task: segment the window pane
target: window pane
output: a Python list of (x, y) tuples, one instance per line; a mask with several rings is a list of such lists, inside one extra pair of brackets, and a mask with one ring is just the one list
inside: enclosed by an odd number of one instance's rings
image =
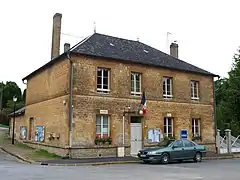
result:
[(140, 92), (140, 82), (137, 82), (136, 85), (136, 92)]
[(199, 130), (198, 127), (195, 127), (195, 133), (198, 134), (199, 134)]
[(108, 124), (108, 117), (107, 116), (103, 116), (103, 124)]
[(131, 91), (134, 92), (134, 81), (131, 81)]
[(168, 125), (167, 124), (167, 118), (164, 118), (164, 126)]
[(138, 73), (135, 74), (136, 78), (136, 81), (140, 81), (140, 74)]
[(131, 81), (134, 81), (134, 73), (131, 73)]
[(198, 126), (199, 124), (199, 120), (197, 118), (195, 121), (195, 126)]
[(101, 116), (97, 116), (96, 120), (96, 124), (99, 125), (101, 124)]
[(172, 126), (168, 126), (168, 133), (172, 133)]
[(108, 85), (103, 85), (103, 89), (108, 89)]
[(167, 133), (167, 126), (164, 126), (164, 133)]
[(104, 69), (103, 72), (103, 77), (108, 78), (108, 70)]
[(102, 69), (97, 69), (97, 76), (100, 77), (102, 76)]
[(98, 125), (96, 127), (96, 133), (99, 134), (101, 133), (101, 127), (102, 126)]
[(172, 121), (171, 118), (168, 118), (168, 125), (172, 125)]
[(98, 77), (97, 80), (97, 86), (98, 84), (101, 88), (102, 81), (101, 83), (101, 77)]

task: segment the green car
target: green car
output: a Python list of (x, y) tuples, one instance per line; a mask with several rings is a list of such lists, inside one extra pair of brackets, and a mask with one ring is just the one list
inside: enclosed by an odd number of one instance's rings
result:
[(138, 154), (138, 158), (142, 160), (146, 163), (150, 163), (156, 161), (158, 161), (165, 164), (169, 163), (171, 161), (176, 161), (189, 160), (193, 159), (196, 162), (200, 162), (202, 161), (202, 157), (206, 155), (206, 150), (204, 145), (199, 145), (194, 142), (187, 139), (181, 139), (179, 140), (168, 141), (166, 144), (158, 144), (160, 145), (152, 148), (147, 148), (139, 151)]

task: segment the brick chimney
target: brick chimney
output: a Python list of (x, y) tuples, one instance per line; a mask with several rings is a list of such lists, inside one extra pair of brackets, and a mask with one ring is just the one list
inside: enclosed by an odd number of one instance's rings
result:
[(174, 57), (178, 58), (178, 45), (175, 40), (172, 44), (171, 42), (170, 49), (170, 55)]
[(64, 52), (68, 51), (70, 48), (70, 44), (69, 43), (65, 43), (64, 46)]
[(52, 38), (52, 45), (51, 56), (51, 60), (56, 57), (60, 55), (60, 44), (61, 28), (61, 24), (62, 14), (58, 13), (56, 13), (53, 17), (53, 21)]

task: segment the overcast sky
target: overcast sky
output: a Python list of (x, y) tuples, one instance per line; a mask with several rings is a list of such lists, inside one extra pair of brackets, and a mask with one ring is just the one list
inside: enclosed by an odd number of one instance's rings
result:
[(94, 25), (94, 21), (96, 21), (96, 32), (134, 40), (139, 40), (162, 51), (167, 52), (167, 32), (171, 32), (169, 39), (170, 42), (177, 40), (179, 47), (179, 58), (225, 78), (232, 65), (232, 57), (240, 45), (240, 31), (239, 14), (240, 0), (146, 0), (100, 0), (50, 0), (46, 1), (28, 0), (7, 0), (0, 3), (1, 8), (0, 13), (0, 49), (1, 53), (0, 76), (0, 81), (15, 81), (22, 89), (26, 86), (22, 83), (21, 79), (50, 60), (52, 28), (52, 18), (55, 13), (63, 13), (62, 21), (61, 52), (63, 52), (63, 43), (68, 42), (72, 46), (87, 36), (93, 33)]

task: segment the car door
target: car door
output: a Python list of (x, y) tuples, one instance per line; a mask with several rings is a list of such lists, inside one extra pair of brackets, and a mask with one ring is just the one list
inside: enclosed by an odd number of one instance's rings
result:
[(196, 148), (194, 143), (186, 139), (183, 140), (184, 146), (184, 154), (185, 158), (189, 158), (189, 159), (194, 157), (196, 153)]
[(184, 151), (184, 145), (182, 140), (177, 140), (173, 143), (171, 153), (171, 158), (174, 159), (183, 159), (185, 158)]

